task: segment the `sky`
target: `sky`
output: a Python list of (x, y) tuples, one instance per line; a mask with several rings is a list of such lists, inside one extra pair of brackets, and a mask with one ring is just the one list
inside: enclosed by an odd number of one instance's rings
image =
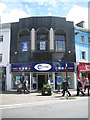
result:
[(0, 5), (0, 13), (1, 23), (5, 23), (18, 22), (20, 18), (23, 18), (35, 16), (52, 16), (65, 17), (67, 21), (73, 21), (74, 23), (74, 25), (83, 20), (84, 22), (85, 20), (85, 28), (88, 28), (88, 4), (89, 0), (1, 0)]

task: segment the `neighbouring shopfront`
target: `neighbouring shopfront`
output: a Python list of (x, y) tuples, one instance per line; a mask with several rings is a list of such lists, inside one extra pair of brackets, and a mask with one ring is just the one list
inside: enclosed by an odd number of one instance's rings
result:
[(0, 87), (2, 91), (5, 91), (6, 83), (6, 67), (0, 67)]
[(88, 78), (90, 81), (90, 63), (83, 63), (79, 62), (78, 69), (78, 78), (83, 78), (81, 79), (85, 78)]
[[(16, 89), (16, 87), (15, 83), (18, 79), (19, 80), (23, 81), (25, 77), (28, 81), (29, 85), (29, 89), (32, 91), (37, 91), (42, 89), (44, 83), (45, 85), (50, 77), (51, 83), (53, 86), (53, 90), (57, 90), (57, 78), (60, 77), (61, 79), (61, 84), (64, 77), (65, 78), (66, 76), (66, 74), (69, 79), (70, 84), (70, 88), (74, 88), (74, 63), (62, 63), (55, 62), (53, 63), (15, 63), (11, 64), (11, 77), (12, 75), (11, 84), (11, 89)], [(67, 64), (67, 66), (65, 65)]]

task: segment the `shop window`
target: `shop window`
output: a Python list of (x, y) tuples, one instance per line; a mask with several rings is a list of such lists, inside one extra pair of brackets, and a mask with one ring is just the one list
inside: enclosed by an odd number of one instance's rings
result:
[(84, 36), (81, 36), (81, 42), (84, 42)]
[(55, 41), (56, 47), (56, 51), (65, 51), (65, 35), (57, 34), (55, 34)]
[(2, 62), (2, 54), (0, 54), (0, 62)]
[(88, 37), (88, 43), (90, 43), (90, 37)]
[(26, 52), (30, 50), (30, 32), (26, 30), (24, 30), (20, 32), (19, 37), (19, 50), (23, 52)]
[(3, 42), (3, 35), (1, 35), (0, 38), (0, 42)]
[(82, 51), (82, 59), (86, 60), (85, 59), (85, 51)]

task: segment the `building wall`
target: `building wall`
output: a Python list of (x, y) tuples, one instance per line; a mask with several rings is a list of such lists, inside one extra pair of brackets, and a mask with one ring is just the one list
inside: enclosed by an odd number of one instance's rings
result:
[[(11, 24), (11, 40), (10, 47), (11, 45), (10, 52), (10, 61), (11, 65), (13, 63), (27, 63), (31, 62), (35, 63), (50, 62), (50, 63), (59, 62), (60, 59), (62, 63), (63, 62), (75, 62), (75, 46), (74, 33), (74, 29), (73, 22), (68, 21), (67, 22), (65, 18), (57, 17), (32, 17), (28, 18), (20, 19), (19, 22)], [(34, 89), (32, 87), (32, 86), (34, 74), (30, 72), (21, 72), (19, 73), (9, 73), (10, 81), (9, 79), (8, 86), (8, 90), (10, 90), (14, 88), (14, 81), (18, 75), (22, 77), (23, 76), (28, 75), (28, 78), (30, 86), (30, 90)], [(19, 36), (22, 30), (27, 30), (30, 36), (30, 50), (26, 51), (20, 51), (19, 41), (20, 42)], [(66, 47), (65, 51), (57, 52), (55, 48), (55, 34), (57, 31), (58, 29), (59, 33), (63, 34), (64, 31), (66, 35)], [(45, 31), (48, 35), (48, 43), (47, 48), (49, 48), (45, 51), (38, 51), (37, 48), (38, 41), (37, 38), (37, 33), (44, 33)], [(55, 81), (56, 83), (55, 76), (55, 72), (50, 73), (51, 72), (46, 71), (41, 74), (48, 74), (48, 78), (50, 75), (53, 80), (53, 87), (55, 91)], [(74, 88), (74, 74), (73, 72), (68, 74), (70, 76), (71, 84), (71, 88)], [(66, 75), (65, 73), (61, 73), (62, 77), (65, 77)], [(35, 73), (37, 77), (39, 73), (38, 72), (35, 72)], [(37, 85), (38, 83), (38, 77), (37, 78)], [(11, 66), (8, 66), (8, 70), (9, 68)], [(42, 31), (45, 30), (44, 32)], [(24, 32), (23, 34), (25, 34)]]
[(10, 78), (7, 77), (9, 76), (8, 71), (11, 71), (6, 69), (8, 69), (8, 68), (10, 57), (10, 24), (8, 23), (6, 24), (2, 24), (1, 27), (1, 32), (0, 36), (3, 36), (3, 40), (4, 41), (0, 42), (0, 54), (2, 54), (2, 61), (0, 63), (1, 72), (0, 70), (1, 78), (0, 81), (1, 79), (2, 90), (7, 90), (7, 84)]
[[(60, 58), (62, 61), (63, 62), (74, 62), (75, 60), (75, 50), (74, 31), (73, 22), (66, 21), (66, 19), (65, 18), (57, 17), (32, 17), (30, 18), (20, 19), (18, 23), (12, 23), (11, 26), (11, 44), (10, 55), (11, 57), (10, 61), (11, 63), (15, 63), (20, 62), (18, 63), (25, 62), (55, 62), (59, 60)], [(36, 36), (37, 30), (40, 28), (44, 28), (48, 30), (49, 36), (49, 50), (44, 52), (39, 51), (39, 53), (36, 48), (37, 40), (36, 42)], [(55, 32), (58, 28), (61, 29), (65, 30), (67, 34), (66, 38), (67, 40), (67, 49), (64, 53), (62, 52), (57, 52), (53, 49), (55, 44), (54, 43), (54, 38)], [(30, 44), (32, 45), (31, 47), (32, 49), (28, 52), (20, 52), (18, 49), (18, 33), (24, 29), (28, 29), (30, 33), (32, 43)], [(32, 29), (34, 30), (33, 35), (32, 34)], [(72, 52), (69, 55), (68, 51)], [(32, 35), (33, 37), (34, 35), (35, 39), (33, 39)], [(35, 49), (34, 47), (35, 44)], [(51, 29), (51, 33), (50, 31)], [(53, 37), (50, 37), (51, 36)], [(18, 54), (15, 54), (16, 53)], [(23, 57), (24, 56), (26, 57)]]
[(2, 63), (1, 61), (0, 66), (6, 66), (7, 64), (8, 62), (9, 64), (10, 56), (10, 24), (2, 24), (1, 35), (3, 35), (3, 40), (4, 41), (0, 42), (0, 54), (2, 54)]
[[(75, 44), (76, 58), (76, 62), (90, 62), (89, 52), (90, 48), (90, 43), (88, 43), (88, 37), (90, 37), (90, 32), (86, 31), (88, 30), (77, 28), (75, 28), (75, 34), (76, 32), (75, 37)], [(85, 59), (82, 59), (81, 52), (84, 51), (85, 51), (86, 55), (85, 54)], [(81, 36), (84, 36), (84, 42), (81, 41)], [(78, 32), (78, 33), (77, 34), (77, 32)]]

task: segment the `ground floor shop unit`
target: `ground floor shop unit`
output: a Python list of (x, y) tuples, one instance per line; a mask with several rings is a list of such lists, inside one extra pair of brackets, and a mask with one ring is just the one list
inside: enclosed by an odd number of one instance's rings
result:
[(79, 62), (78, 67), (78, 79), (81, 78), (83, 79), (88, 78), (90, 82), (90, 63), (83, 63)]
[(0, 66), (0, 87), (2, 91), (5, 91), (6, 81), (6, 66)]
[(53, 88), (53, 90), (57, 90), (58, 88), (58, 86), (59, 84), (61, 89), (62, 85), (63, 78), (68, 78), (68, 81), (70, 85), (71, 90), (72, 89), (76, 88), (76, 73), (74, 71), (74, 63), (63, 63), (56, 62), (52, 63), (14, 63), (8, 66), (9, 72), (8, 78), (9, 77), (7, 80), (7, 90), (16, 90), (16, 84), (15, 86), (16, 81), (20, 80), (21, 82), (26, 78), (28, 81), (29, 86), (29, 90), (32, 92), (33, 91), (38, 91), (42, 89), (43, 85), (48, 83), (48, 79), (50, 78), (51, 84)]

